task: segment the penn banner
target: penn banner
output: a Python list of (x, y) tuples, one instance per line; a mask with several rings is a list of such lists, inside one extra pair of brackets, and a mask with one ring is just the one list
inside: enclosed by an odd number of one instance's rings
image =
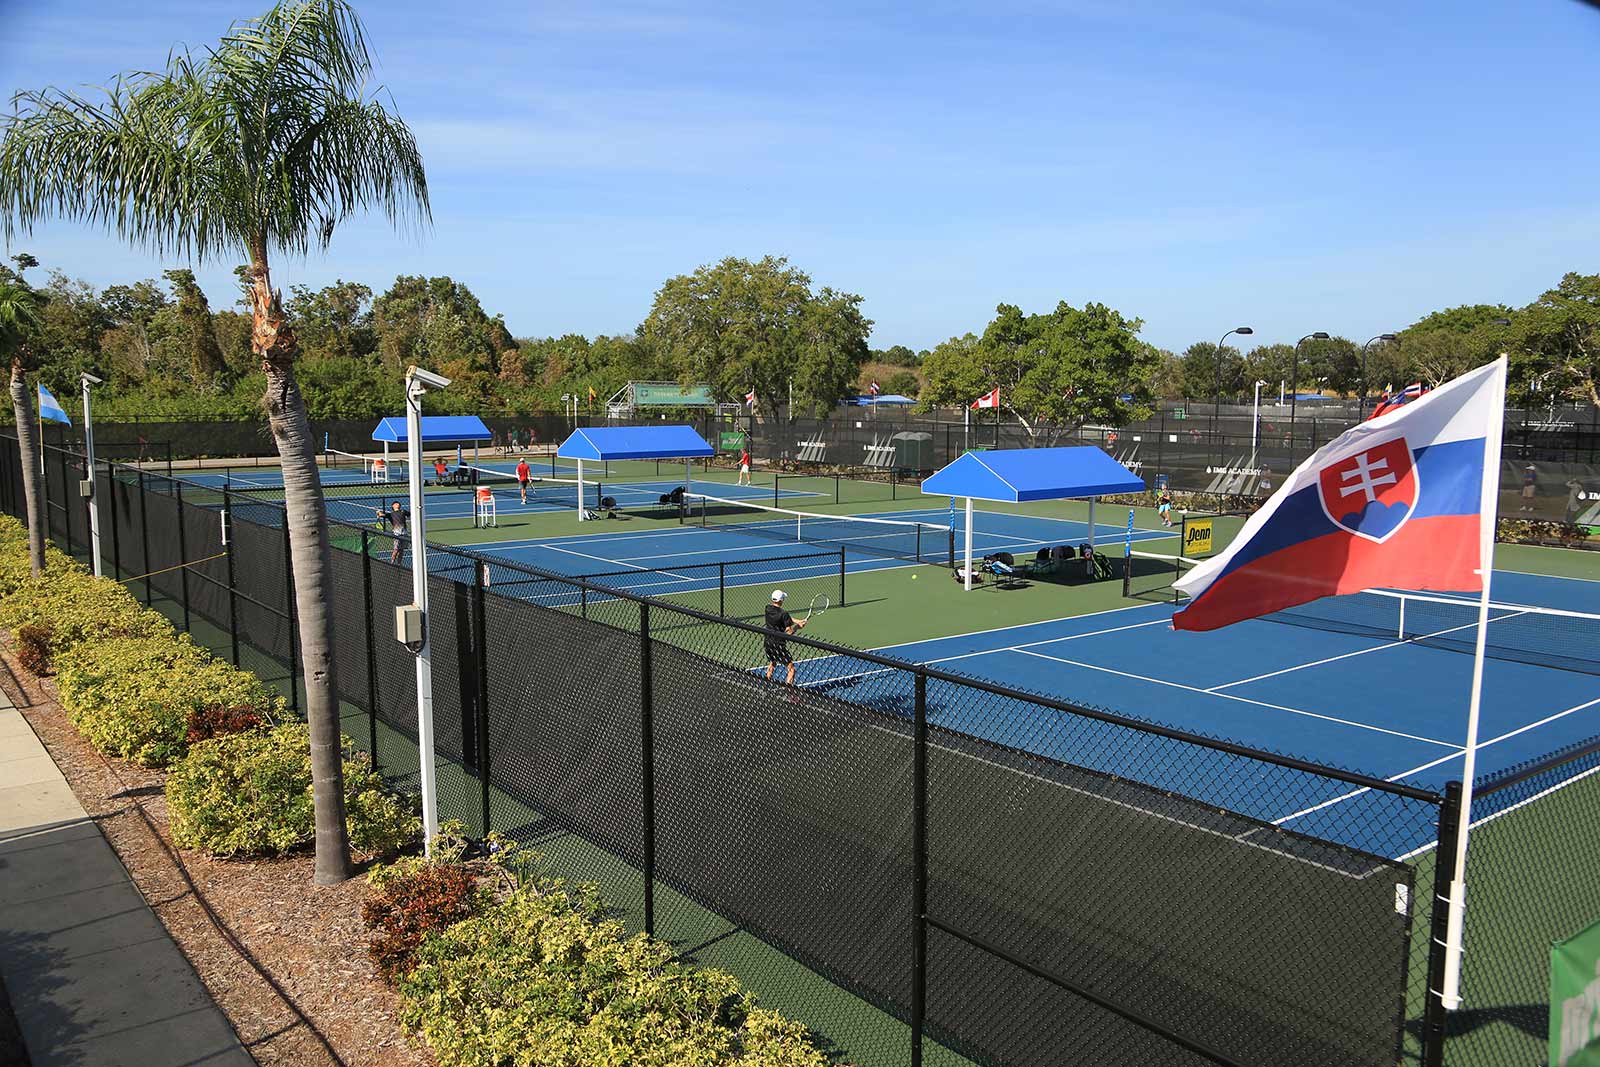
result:
[(1551, 952), (1549, 1037), (1548, 1060), (1550, 1067), (1600, 1067), (1600, 921), (1571, 938), (1553, 943)]
[(1183, 525), (1183, 535), (1182, 554), (1187, 557), (1202, 557), (1210, 555), (1213, 549), (1212, 519), (1190, 519)]

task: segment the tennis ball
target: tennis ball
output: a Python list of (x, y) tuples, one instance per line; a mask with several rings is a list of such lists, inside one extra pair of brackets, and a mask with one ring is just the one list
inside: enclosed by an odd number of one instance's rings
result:
[(915, 573), (911, 576), (912, 580), (916, 580), (919, 576)]

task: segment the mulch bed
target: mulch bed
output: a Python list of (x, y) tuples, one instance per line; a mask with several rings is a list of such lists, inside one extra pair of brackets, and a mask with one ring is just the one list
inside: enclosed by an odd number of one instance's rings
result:
[(179, 945), (257, 1063), (391, 1067), (434, 1064), (431, 1052), (403, 1033), (396, 1019), (396, 998), (379, 979), (366, 954), (367, 938), (359, 910), (369, 891), (363, 876), (332, 887), (314, 886), (311, 855), (259, 862), (221, 860), (171, 845), (162, 773), (98, 754), (73, 728), (57, 702), (54, 681), (32, 677), (17, 665), (8, 642), (0, 652), (0, 684), (31, 724), (88, 814), (97, 822), (148, 902)]

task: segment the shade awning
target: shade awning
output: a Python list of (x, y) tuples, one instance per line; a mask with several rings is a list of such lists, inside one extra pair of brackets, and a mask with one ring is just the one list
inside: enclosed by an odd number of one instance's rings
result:
[(1053, 448), (996, 450), (966, 453), (922, 482), (923, 494), (1009, 502), (1079, 498), (1145, 491), (1144, 481), (1095, 445)]
[[(491, 441), (493, 435), (481, 418), (474, 416), (422, 416), (420, 420), (422, 442), (440, 443)], [(380, 442), (401, 443), (408, 441), (406, 417), (389, 417), (381, 420), (372, 435), (372, 440)]]
[(562, 458), (599, 461), (630, 459), (675, 459), (709, 457), (717, 453), (692, 427), (680, 425), (662, 426), (596, 427), (577, 430), (558, 446), (557, 455)]

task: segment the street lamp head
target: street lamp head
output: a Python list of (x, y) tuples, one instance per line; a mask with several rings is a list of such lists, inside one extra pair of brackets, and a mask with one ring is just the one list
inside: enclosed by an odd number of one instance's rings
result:
[(1234, 333), (1241, 335), (1253, 335), (1253, 328), (1246, 326), (1242, 326), (1234, 329)]
[(1509, 326), (1511, 323), (1511, 319), (1504, 317), (1497, 317), (1491, 320), (1490, 319), (1490, 324), (1500, 326)]
[(1263, 380), (1257, 380), (1254, 385), (1259, 388), (1267, 386), (1269, 384)]
[(1397, 340), (1397, 335), (1392, 333), (1385, 333), (1379, 335), (1378, 339), (1387, 342), (1392, 342)]
[(1321, 340), (1325, 340), (1330, 338), (1330, 336), (1327, 332), (1319, 331), (1310, 335), (1311, 338)]
[(87, 385), (95, 385), (104, 384), (102, 379), (88, 372), (80, 372), (80, 380)]

